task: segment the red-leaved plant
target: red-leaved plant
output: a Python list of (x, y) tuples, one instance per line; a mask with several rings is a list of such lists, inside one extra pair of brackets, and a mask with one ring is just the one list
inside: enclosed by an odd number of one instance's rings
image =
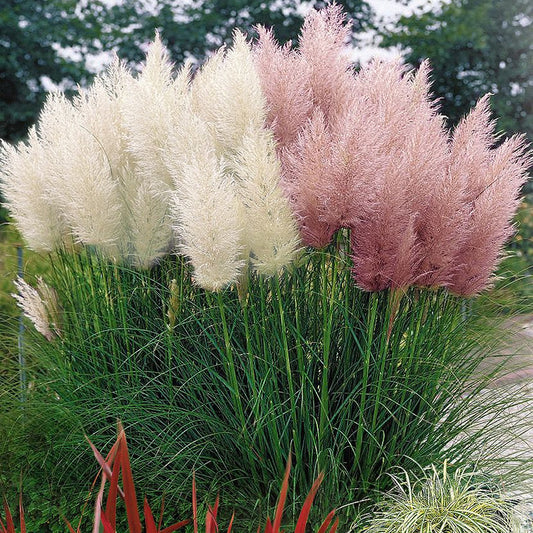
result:
[[(2, 533), (16, 533), (16, 531), (12, 515), (9, 506), (5, 497), (3, 503), (5, 515), (5, 525), (1, 518), (0, 521), (0, 527)], [(20, 529), (21, 533), (26, 533), (26, 528), (23, 508), (22, 503), (22, 495), (20, 495), (19, 501), (20, 523)]]
[[(153, 513), (147, 499), (143, 499), (144, 527), (142, 527), (127, 445), (125, 432), (121, 424), (118, 425), (118, 438), (105, 459), (89, 439), (89, 443), (101, 468), (99, 475), (101, 482), (96, 500), (93, 527), (93, 533), (99, 533), (101, 524), (105, 533), (116, 533), (117, 511), (118, 496), (124, 501), (130, 533), (170, 533), (179, 529), (190, 523), (189, 518), (162, 529), (163, 505), (162, 504), (157, 525)], [(287, 463), (273, 522), (268, 517), (263, 533), (280, 533), (281, 524), (288, 488), (291, 461), (290, 456)], [(304, 502), (293, 533), (304, 533), (315, 496), (323, 479), (322, 472), (314, 482)], [(218, 533), (220, 528), (217, 522), (217, 514), (219, 506), (218, 495), (213, 506), (209, 505), (205, 519), (205, 533)], [(1, 533), (16, 533), (13, 517), (6, 499), (4, 499), (5, 524), (0, 518)], [(338, 517), (330, 528), (336, 510), (332, 510), (327, 516), (316, 533), (336, 533), (339, 521)], [(193, 526), (194, 533), (198, 533), (199, 525), (195, 476), (193, 472), (192, 497)], [(26, 533), (26, 528), (21, 494), (19, 501), (20, 533)], [(65, 519), (70, 533), (80, 533), (82, 516), (76, 529)], [(103, 504), (106, 481), (110, 482), (105, 508)], [(233, 513), (226, 533), (231, 533), (234, 519)], [(119, 484), (119, 478), (122, 473), (122, 488)], [(258, 533), (262, 529), (258, 527)]]
[[(89, 439), (89, 443), (101, 468), (101, 484), (96, 500), (93, 531), (97, 533), (101, 521), (105, 533), (116, 533), (116, 521), (117, 499), (119, 495), (124, 500), (130, 533), (142, 533), (143, 529), (141, 523), (133, 477), (129, 457), (125, 432), (121, 424), (118, 425), (118, 438), (105, 459)], [(162, 529), (163, 504), (161, 508), (157, 526), (153, 514), (147, 499), (145, 497), (143, 506), (145, 527), (145, 533), (170, 533), (188, 524), (191, 520), (184, 520)], [(110, 483), (105, 509), (103, 505), (104, 492), (107, 479)], [(71, 533), (80, 533), (81, 518), (76, 531), (67, 520), (66, 523)], [(119, 477), (122, 471), (123, 488), (119, 486)]]

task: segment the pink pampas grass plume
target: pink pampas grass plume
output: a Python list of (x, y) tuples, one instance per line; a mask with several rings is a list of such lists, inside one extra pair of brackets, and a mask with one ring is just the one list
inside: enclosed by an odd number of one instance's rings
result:
[(332, 197), (336, 191), (357, 190), (351, 201), (352, 215), (348, 211), (348, 206), (342, 206), (352, 232), (352, 251), (354, 277), (361, 288), (373, 291), (389, 288), (404, 288), (419, 281), (425, 243), (420, 241), (418, 230), (431, 215), (431, 200), (436, 185), (443, 181), (445, 165), (447, 161), (447, 141), (442, 118), (437, 115), (429, 95), (428, 67), (424, 64), (416, 74), (405, 73), (405, 68), (400, 62), (375, 62), (361, 70), (355, 81), (355, 111), (344, 127), (353, 140), (353, 147), (345, 146), (343, 158), (349, 161), (350, 179), (328, 181), (325, 187), (327, 196)]
[(345, 46), (350, 34), (350, 25), (346, 24), (339, 6), (331, 6), (321, 11), (314, 11), (306, 18), (299, 41), (299, 50), (293, 50), (288, 46), (280, 48), (269, 31), (259, 28), (260, 42), (254, 51), (255, 59), (268, 105), (267, 122), (273, 129), (282, 165), (282, 185), (298, 218), (302, 237), (306, 244), (318, 247), (326, 245), (339, 227), (336, 220), (332, 222), (326, 219), (331, 212), (324, 204), (322, 191), (327, 177), (338, 172), (336, 156), (332, 151), (334, 140), (331, 136), (332, 123), (343, 114), (351, 98), (353, 76), (350, 63), (345, 54)]
[(519, 190), (528, 178), (527, 172), (533, 161), (533, 153), (527, 150), (527, 144), (524, 136), (514, 136), (504, 142), (496, 150), (491, 148), (498, 138), (494, 133), (494, 123), (491, 119), (488, 96), (482, 98), (472, 112), (458, 126), (454, 134), (452, 149), (453, 160), (449, 171), (455, 174), (456, 180), (463, 183), (463, 203), (467, 216), (464, 241), (455, 258), (456, 267), (453, 273), (449, 290), (464, 296), (471, 296), (490, 286), (492, 274), (501, 258), (503, 245), (513, 232), (511, 221), (519, 203)]
[(259, 43), (254, 51), (255, 60), (262, 83), (262, 88), (268, 103), (268, 125), (272, 127), (280, 150), (288, 146), (296, 140), (299, 131), (311, 116), (317, 107), (321, 110), (328, 121), (333, 120), (336, 114), (342, 113), (351, 100), (352, 66), (346, 53), (346, 47), (350, 34), (350, 24), (346, 22), (340, 6), (332, 5), (320, 11), (313, 11), (306, 17), (299, 40), (299, 50), (292, 50), (289, 44), (282, 48), (277, 44), (271, 32), (259, 27)]
[(254, 60), (261, 82), (262, 90), (268, 104), (268, 112), (266, 125), (272, 129), (279, 149), (289, 145), (296, 139), (299, 130), (309, 117), (312, 111), (312, 99), (308, 68), (299, 55), (290, 49), (290, 44), (280, 47), (274, 38), (272, 32), (262, 27), (258, 27), (259, 39), (258, 44), (254, 50)]
[(351, 30), (351, 21), (346, 21), (341, 6), (333, 4), (319, 11), (311, 11), (304, 22), (299, 40), (299, 52), (308, 69), (309, 83), (312, 91), (313, 105), (321, 109), (328, 121), (333, 121), (338, 114), (342, 114), (350, 103), (352, 94), (353, 66), (348, 56), (346, 47), (350, 40)]
[(318, 248), (326, 246), (331, 240), (332, 236), (339, 226), (329, 224), (325, 221), (326, 213), (321, 197), (324, 179), (334, 171), (334, 166), (332, 148), (332, 139), (326, 125), (323, 113), (318, 108), (306, 127), (301, 133), (296, 143), (286, 152), (284, 160), (284, 189), (290, 200), (299, 224), (301, 237), (304, 244)]

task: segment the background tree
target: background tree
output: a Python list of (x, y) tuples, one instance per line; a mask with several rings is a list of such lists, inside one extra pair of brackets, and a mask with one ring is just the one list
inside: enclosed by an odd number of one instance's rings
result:
[(60, 85), (64, 88), (74, 87), (78, 83), (84, 84), (90, 74), (86, 71), (84, 60), (87, 54), (97, 49), (100, 23), (98, 16), (103, 7), (96, 2), (83, 3), (76, 0), (4, 0), (0, 5), (0, 138), (12, 141), (22, 137), (30, 124), (34, 122), (44, 99), (46, 89), (54, 84)]
[[(191, 3), (180, 0), (156, 0), (149, 4), (144, 0), (126, 0), (110, 8), (107, 40), (120, 56), (137, 64), (145, 56), (141, 46), (151, 40), (156, 30), (161, 33), (162, 39), (169, 49), (173, 60), (178, 64), (190, 56), (201, 61), (208, 52), (213, 50), (230, 40), (233, 30), (237, 27), (252, 34), (254, 25), (260, 24), (274, 28), (276, 37), (282, 44), (297, 37), (308, 7), (319, 9), (327, 4), (326, 0), (317, 0), (313, 2), (294, 0), (267, 1), (263, 0), (206, 0)], [(337, 3), (343, 6), (345, 12), (353, 19), (354, 41), (356, 34), (369, 25), (373, 14), (371, 8), (365, 0), (342, 0)]]

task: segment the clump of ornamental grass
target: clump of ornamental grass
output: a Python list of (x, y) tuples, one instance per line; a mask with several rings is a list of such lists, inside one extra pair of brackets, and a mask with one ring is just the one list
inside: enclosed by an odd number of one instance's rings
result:
[[(72, 102), (60, 95), (50, 97), (26, 144), (2, 145), (1, 187), (14, 219), (32, 248), (49, 251), (52, 271), (45, 281), (56, 291), (60, 317), (51, 316), (42, 289), (39, 297), (20, 283), (19, 305), (50, 328), (49, 341), (35, 338), (27, 350), (40, 366), (31, 399), (68, 410), (96, 443), (106, 444), (116, 418), (125, 422), (145, 486), (166, 484), (175, 498), (194, 469), (206, 490), (215, 477), (244, 506), (266, 510), (272, 485), (283, 477), (286, 456), (294, 452), (293, 501), (298, 502), (321, 470), (327, 474), (315, 509), (327, 513), (332, 502), (370, 501), (391, 485), (386, 473), (394, 468), (440, 464), (446, 457), (461, 466), (477, 459), (484, 468), (498, 469), (515, 479), (527, 474), (528, 458), (508, 452), (525, 422), (501, 414), (528, 402), (523, 393), (490, 389), (495, 377), (505, 370), (506, 359), (481, 367), (494, 353), (502, 334), (464, 311), (464, 298), (488, 286), (504, 242), (513, 229), (510, 222), (531, 157), (520, 135), (494, 146), (497, 140), (485, 97), (450, 135), (429, 93), (429, 65), (425, 64), (414, 74), (398, 63), (373, 63), (354, 74), (342, 48), (349, 31), (337, 6), (308, 16), (296, 49), (280, 48), (265, 29), (254, 48), (237, 32), (232, 48), (219, 50), (193, 77), (186, 65), (175, 75), (159, 39), (150, 49), (144, 70), (136, 78), (118, 62)], [(64, 461), (81, 465), (82, 433), (62, 442)], [(298, 255), (300, 237), (307, 248)]]
[[(196, 287), (189, 264), (169, 258), (148, 272), (105, 262), (90, 253), (60, 255), (54, 259), (54, 282), (63, 308), (62, 333), (51, 342), (35, 337), (27, 345), (27, 357), (42, 366), (30, 373), (34, 386), (29, 395), (34, 410), (65, 409), (100, 447), (109, 443), (117, 415), (126, 423), (139, 480), (149, 495), (165, 485), (168, 505), (177, 505), (194, 469), (201, 489), (212, 494), (214, 478), (219, 489), (234, 501), (238, 515), (252, 506), (262, 515), (272, 502), (273, 485), (283, 476), (287, 454), (293, 453), (291, 496), (297, 505), (321, 469), (326, 475), (316, 502), (316, 513), (328, 513), (329, 508), (367, 499), (363, 507), (391, 485), (387, 472), (398, 467), (426, 466), (450, 456), (460, 466), (477, 459), (484, 468), (500, 471), (515, 482), (528, 475), (529, 455), (512, 452), (529, 420), (509, 411), (513, 406), (530, 413), (528, 396), (521, 390), (490, 389), (493, 379), (503, 372), (512, 357), (492, 358), (502, 334), (475, 317), (462, 316), (462, 300), (444, 291), (409, 290), (399, 302), (389, 293), (363, 293), (353, 283), (348, 262), (332, 247), (282, 277), (249, 276), (245, 298), (236, 288), (215, 294)], [(64, 441), (54, 440), (54, 447), (61, 450), (61, 465), (75, 464), (80, 472), (87, 469), (83, 435), (74, 431)], [(349, 506), (338, 511), (342, 521), (348, 520), (357, 509)], [(481, 363), (493, 362), (480, 372)]]
[(452, 468), (445, 461), (441, 471), (434, 466), (418, 475), (406, 472), (401, 475), (391, 475), (395, 488), (387, 493), (379, 504), (375, 513), (363, 531), (370, 533), (391, 533), (400, 531), (404, 533), (430, 533), (434, 532), (467, 533), (510, 533), (520, 531), (518, 515), (514, 503), (504, 496), (500, 488), (493, 478), (470, 468)]

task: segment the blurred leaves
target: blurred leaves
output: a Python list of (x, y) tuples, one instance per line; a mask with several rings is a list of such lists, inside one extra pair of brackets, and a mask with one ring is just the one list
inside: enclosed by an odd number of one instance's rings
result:
[[(145, 56), (140, 46), (151, 40), (156, 30), (162, 34), (162, 40), (170, 50), (173, 60), (178, 63), (189, 57), (202, 60), (208, 51), (213, 51), (230, 40), (233, 30), (237, 27), (246, 32), (253, 32), (253, 26), (260, 24), (274, 27), (276, 37), (281, 43), (296, 38), (303, 22), (303, 16), (306, 11), (302, 5), (318, 8), (323, 7), (327, 2), (320, 0), (312, 2), (303, 2), (299, 0), (281, 0), (276, 2), (265, 0), (204, 0), (193, 2), (184, 2), (180, 0), (155, 0), (151, 3), (144, 0), (126, 0), (110, 8), (109, 14), (110, 42), (119, 55), (137, 63)], [(371, 9), (364, 0), (343, 0), (338, 2), (353, 21), (354, 34), (367, 27), (372, 17)]]
[(11, 141), (16, 140), (23, 136), (28, 126), (33, 123), (44, 99), (45, 88), (57, 83), (66, 88), (73, 87), (78, 83), (84, 84), (88, 76), (83, 59), (86, 54), (97, 49), (97, 40), (99, 33), (98, 2), (81, 3), (76, 0), (3, 0), (0, 9), (0, 137)]

